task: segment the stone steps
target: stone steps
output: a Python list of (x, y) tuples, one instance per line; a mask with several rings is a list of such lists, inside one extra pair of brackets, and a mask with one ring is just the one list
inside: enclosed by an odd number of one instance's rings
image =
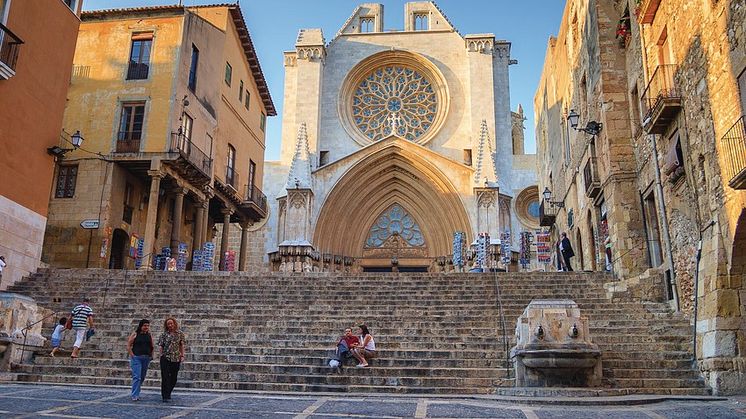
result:
[[(187, 356), (179, 377), (179, 386), (208, 389), (453, 394), (487, 394), (513, 385), (514, 371), (506, 359), (505, 339), (513, 346), (515, 321), (532, 298), (574, 299), (589, 320), (591, 335), (603, 353), (604, 386), (632, 393), (671, 394), (704, 394), (704, 384), (688, 362), (691, 348), (689, 319), (670, 313), (664, 303), (643, 303), (619, 296), (609, 299), (603, 286), (611, 276), (587, 273), (475, 274), (284, 274), (123, 272), (95, 270), (42, 270), (11, 288), (34, 298), (43, 306), (66, 314), (81, 296), (89, 296), (96, 313), (97, 335), (83, 347), (81, 359), (37, 355), (34, 364), (17, 367), (20, 380), (127, 385), (131, 382), (124, 342), (140, 317), (151, 318), (155, 337), (162, 331), (162, 318), (175, 315), (187, 337)], [(341, 375), (326, 366), (342, 329), (362, 321), (369, 323), (379, 348), (379, 356), (367, 369), (343, 368)], [(152, 365), (147, 385), (159, 386), (157, 359)], [(501, 290), (503, 326), (496, 296), (496, 280)], [(69, 333), (62, 344), (69, 347), (74, 337)]]

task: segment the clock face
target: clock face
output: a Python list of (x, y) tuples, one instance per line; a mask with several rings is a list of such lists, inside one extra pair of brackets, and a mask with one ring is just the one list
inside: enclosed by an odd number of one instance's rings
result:
[(432, 81), (419, 71), (403, 65), (385, 65), (376, 68), (368, 73), (356, 86), (351, 101), (351, 115), (355, 126), (365, 138), (371, 141), (377, 141), (392, 135), (412, 141), (417, 141), (430, 130), (434, 123), (440, 106)]

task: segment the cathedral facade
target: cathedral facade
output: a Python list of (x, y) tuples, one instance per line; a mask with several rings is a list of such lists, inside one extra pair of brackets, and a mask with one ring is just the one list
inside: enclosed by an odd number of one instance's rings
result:
[(497, 40), (493, 34), (461, 35), (433, 2), (415, 2), (405, 4), (405, 30), (384, 30), (384, 5), (367, 3), (357, 7), (332, 40), (327, 43), (320, 29), (301, 29), (294, 50), (285, 52), (285, 81), (281, 160), (266, 163), (264, 183), (271, 206), (266, 224), (262, 228), (268, 260), (273, 270), (434, 271), (452, 268), (454, 234), (460, 231), (468, 250), (482, 232), (489, 234), (493, 250), (507, 245), (518, 253), (520, 232), (538, 229), (539, 192), (536, 183), (535, 156), (523, 154), (523, 111), (511, 112), (509, 86), (510, 42)]

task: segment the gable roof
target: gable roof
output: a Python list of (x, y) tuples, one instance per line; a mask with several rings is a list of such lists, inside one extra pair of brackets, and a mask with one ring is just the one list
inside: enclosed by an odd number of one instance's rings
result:
[(222, 3), (218, 4), (187, 6), (173, 5), (167, 5), (125, 8), (84, 11), (81, 14), (81, 20), (92, 20), (115, 16), (122, 16), (153, 13), (172, 13), (179, 14), (191, 9), (224, 7), (228, 9), (238, 34), (239, 39), (243, 48), (246, 59), (255, 81), (266, 112), (268, 116), (276, 116), (277, 114), (271, 95), (245, 21), (239, 5), (233, 4)]

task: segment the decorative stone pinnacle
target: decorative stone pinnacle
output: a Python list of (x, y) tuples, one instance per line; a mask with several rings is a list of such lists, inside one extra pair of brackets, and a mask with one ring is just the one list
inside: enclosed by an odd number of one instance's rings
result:
[(305, 122), (300, 124), (297, 137), (295, 154), (294, 154), (287, 180), (286, 189), (311, 189), (312, 182), (311, 179), (311, 168), (310, 153), (306, 126)]

